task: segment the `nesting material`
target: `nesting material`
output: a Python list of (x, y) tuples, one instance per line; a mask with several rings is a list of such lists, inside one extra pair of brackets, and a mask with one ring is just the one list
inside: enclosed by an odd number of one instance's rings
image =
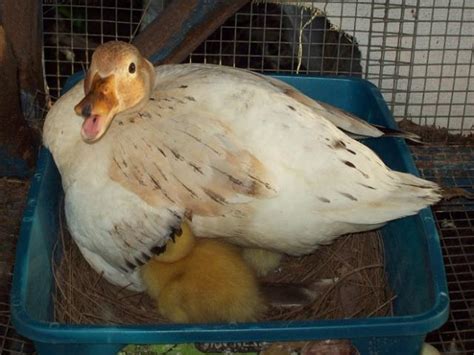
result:
[[(313, 304), (302, 307), (285, 308), (270, 307), (262, 320), (315, 319), (335, 319), (356, 317), (383, 316), (391, 314), (391, 304), (394, 298), (386, 284), (383, 263), (383, 245), (379, 233), (373, 232), (341, 237), (333, 244), (322, 247), (311, 255), (299, 258), (285, 257), (280, 267), (261, 282), (290, 283), (300, 283), (320, 289), (320, 295)], [(55, 248), (55, 259), (61, 261), (54, 263), (54, 274), (56, 282), (55, 303), (55, 320), (60, 323), (77, 324), (100, 324), (104, 325), (166, 323), (167, 321), (156, 310), (153, 303), (146, 294), (134, 292), (111, 284), (89, 267), (63, 225), (60, 239)]]
[(431, 126), (425, 126), (419, 125), (409, 120), (405, 119), (399, 122), (398, 121), (398, 126), (403, 130), (414, 133), (420, 136), (422, 141), (426, 144), (432, 144), (441, 143), (445, 145), (474, 145), (474, 134), (471, 133), (467, 135), (453, 134), (446, 128)]
[(384, 269), (384, 255), (382, 238), (379, 232), (370, 232), (343, 236), (330, 245), (322, 247), (312, 254), (301, 258), (285, 257), (280, 269), (275, 272), (266, 280), (277, 283), (294, 282), (301, 283), (320, 290), (320, 295), (313, 304), (292, 309), (284, 309), (272, 308), (267, 314), (267, 320), (286, 320), (331, 319), (354, 318), (392, 315), (391, 303), (396, 298), (391, 292), (387, 284)]

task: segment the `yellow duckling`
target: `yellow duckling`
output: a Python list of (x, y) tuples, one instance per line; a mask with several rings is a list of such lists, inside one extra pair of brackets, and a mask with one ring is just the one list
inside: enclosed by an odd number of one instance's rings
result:
[(178, 323), (237, 322), (255, 321), (260, 314), (265, 310), (265, 303), (260, 293), (257, 281), (252, 270), (244, 261), (238, 248), (218, 240), (203, 238), (195, 239), (187, 224), (183, 222), (182, 229), (173, 240), (168, 242), (164, 253), (154, 257), (141, 268), (141, 274), (148, 294), (154, 299), (161, 314), (172, 321)]

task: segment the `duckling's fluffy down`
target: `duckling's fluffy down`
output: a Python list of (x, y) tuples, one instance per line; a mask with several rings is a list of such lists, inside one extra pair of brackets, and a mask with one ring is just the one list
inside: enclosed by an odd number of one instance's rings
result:
[(158, 309), (164, 316), (173, 321), (179, 323), (224, 322), (237, 322), (254, 321), (265, 309), (264, 303), (259, 291), (257, 282), (252, 270), (243, 260), (238, 249), (230, 245), (214, 240), (201, 238), (196, 244), (191, 253), (179, 261), (172, 263), (159, 262), (153, 259), (142, 267), (142, 276), (149, 295), (156, 300)]

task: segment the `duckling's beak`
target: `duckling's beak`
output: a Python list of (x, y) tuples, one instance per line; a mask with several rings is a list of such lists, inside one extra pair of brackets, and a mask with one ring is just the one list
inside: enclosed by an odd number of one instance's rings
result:
[(75, 107), (75, 112), (85, 118), (82, 126), (81, 133), (83, 140), (88, 143), (93, 143), (102, 137), (110, 125), (114, 116), (118, 113), (119, 103), (115, 87), (115, 76), (111, 75), (103, 78), (96, 73), (91, 82), (90, 89), (84, 99), (79, 102)]

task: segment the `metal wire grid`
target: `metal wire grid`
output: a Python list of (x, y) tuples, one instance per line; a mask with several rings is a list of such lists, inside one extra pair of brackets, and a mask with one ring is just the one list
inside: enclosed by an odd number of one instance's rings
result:
[[(428, 336), (427, 341), (431, 343), (446, 354), (474, 354), (474, 202), (461, 199), (443, 202), (433, 208), (435, 215), (438, 229), (440, 233), (450, 298), (450, 316), (448, 321), (442, 328)], [(459, 187), (474, 193), (474, 147), (445, 146), (413, 148), (414, 156), (422, 176), (428, 179), (439, 182), (445, 187)]]
[(43, 46), (45, 77), (52, 97), (57, 98), (66, 80), (71, 74), (88, 68), (90, 59), (93, 51), (99, 44), (112, 40), (120, 40), (128, 42), (132, 39), (138, 30), (140, 22), (144, 20), (144, 0), (43, 0), (42, 10), (43, 20)]
[(34, 347), (30, 340), (24, 338), (18, 335), (11, 323), (9, 308), (9, 293), (11, 278), (12, 276), (10, 272), (7, 276), (8, 280), (2, 278), (2, 285), (5, 289), (0, 290), (0, 354), (9, 354), (13, 355), (28, 354), (36, 353)]
[[(361, 75), (375, 84), (382, 92), (396, 119), (408, 118), (419, 124), (445, 127), (454, 133), (469, 133), (473, 131), (474, 119), (474, 84), (471, 77), (473, 63), (474, 25), (474, 3), (463, 0), (336, 0), (332, 1), (294, 2), (306, 6), (305, 10), (288, 5), (292, 1), (286, 1), (283, 6), (266, 3), (249, 5), (240, 11), (193, 53), (191, 61), (215, 62), (239, 66), (263, 72), (294, 73), (336, 75)], [(343, 34), (333, 31), (338, 29), (344, 30)], [(229, 47), (235, 50), (228, 53)]]
[[(263, 72), (364, 76), (380, 88), (396, 119), (408, 118), (419, 124), (445, 127), (455, 133), (471, 133), (474, 129), (474, 83), (472, 79), (474, 33), (474, 6), (470, 0), (363, 0), (300, 1), (283, 1), (282, 4), (252, 3), (245, 7), (231, 18), (203, 43), (188, 59), (194, 62), (207, 62), (237, 66)], [(73, 73), (88, 67), (90, 55), (97, 44), (113, 39), (128, 41), (165, 6), (165, 0), (43, 0), (44, 34), (44, 54), (46, 78), (53, 96), (57, 96), (67, 77)]]

